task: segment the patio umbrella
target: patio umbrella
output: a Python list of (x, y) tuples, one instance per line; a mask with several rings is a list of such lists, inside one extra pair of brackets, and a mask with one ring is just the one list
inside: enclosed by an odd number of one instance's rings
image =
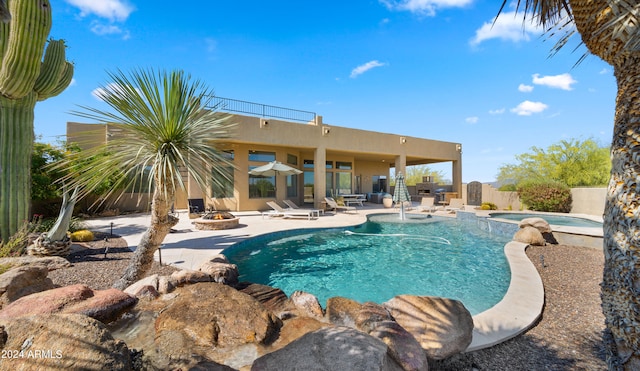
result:
[(273, 161), (265, 165), (252, 169), (249, 173), (250, 175), (259, 176), (269, 177), (281, 175), (286, 175), (284, 176), (301, 174), (302, 171), (277, 161)]
[(400, 219), (405, 221), (405, 216), (404, 203), (407, 201), (411, 201), (411, 197), (405, 182), (405, 179), (401, 172), (397, 174), (393, 198), (393, 202), (400, 203)]
[[(302, 173), (302, 171), (277, 161), (273, 161), (265, 165), (257, 167), (249, 171), (250, 175), (266, 177), (271, 177), (281, 175), (287, 176), (292, 175), (296, 175)], [(274, 186), (274, 191), (276, 189)]]

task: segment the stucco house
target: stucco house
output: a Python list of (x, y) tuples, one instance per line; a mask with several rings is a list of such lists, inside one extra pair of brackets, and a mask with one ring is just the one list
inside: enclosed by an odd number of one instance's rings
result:
[[(451, 164), (452, 191), (462, 195), (461, 144), (420, 138), (402, 133), (394, 134), (355, 129), (324, 123), (322, 117), (313, 112), (295, 110), (222, 98), (216, 98), (230, 115), (230, 122), (237, 124), (234, 138), (219, 145), (233, 161), (235, 168), (229, 170), (234, 183), (225, 189), (209, 189), (205, 194), (185, 175), (187, 190), (177, 195), (175, 208), (188, 208), (188, 199), (203, 198), (207, 206), (220, 210), (241, 211), (266, 209), (266, 201), (288, 199), (300, 204), (307, 204), (322, 208), (325, 196), (345, 194), (370, 194), (389, 191), (390, 167), (404, 174), (406, 166), (447, 162)], [(95, 124), (67, 122), (67, 142), (82, 142), (89, 136), (98, 141), (107, 142), (118, 134), (118, 126), (114, 124)], [(250, 176), (248, 171), (271, 161), (278, 161), (303, 171), (300, 175), (267, 178)], [(138, 197), (129, 196), (120, 201), (131, 205), (121, 205), (123, 209), (139, 208), (146, 203), (137, 201)]]

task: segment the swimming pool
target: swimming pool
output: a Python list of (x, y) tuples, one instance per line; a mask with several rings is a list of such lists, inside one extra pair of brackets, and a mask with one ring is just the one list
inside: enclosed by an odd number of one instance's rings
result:
[(510, 283), (510, 270), (503, 252), (504, 246), (510, 238), (490, 234), (469, 223), (446, 217), (411, 216), (407, 221), (400, 221), (397, 214), (370, 215), (368, 221), (358, 227), (280, 232), (262, 236), (238, 243), (224, 252), (230, 261), (238, 265), (241, 280), (278, 287), (288, 295), (299, 289), (316, 295), (324, 307), (329, 297), (340, 296), (363, 302), (370, 301), (381, 303), (401, 294), (442, 296), (461, 300), (473, 315), (490, 308), (502, 299)]
[(537, 217), (542, 218), (552, 225), (565, 226), (578, 227), (599, 228), (603, 228), (603, 223), (596, 221), (578, 217), (552, 214), (532, 213), (490, 213), (491, 218), (499, 218), (516, 221), (519, 221), (526, 218)]

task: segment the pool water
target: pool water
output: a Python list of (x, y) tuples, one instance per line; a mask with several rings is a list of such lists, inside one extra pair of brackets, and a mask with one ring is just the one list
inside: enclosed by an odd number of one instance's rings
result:
[(603, 223), (596, 221), (583, 218), (550, 214), (528, 213), (492, 213), (489, 215), (493, 218), (499, 218), (516, 221), (520, 221), (525, 218), (538, 217), (542, 218), (552, 225), (565, 226), (578, 227), (599, 228), (603, 228)]
[(382, 303), (400, 294), (441, 296), (461, 300), (473, 315), (490, 308), (502, 299), (510, 283), (510, 271), (502, 249), (509, 238), (502, 236), (493, 236), (471, 224), (444, 217), (414, 217), (401, 222), (396, 214), (371, 215), (367, 222), (357, 227), (338, 229), (327, 229), (280, 232), (244, 241), (226, 250), (225, 254), (231, 262), (238, 265), (241, 281), (248, 281), (280, 288), (288, 295), (299, 289), (316, 295), (324, 307), (329, 297), (342, 296), (361, 302), (371, 301)]

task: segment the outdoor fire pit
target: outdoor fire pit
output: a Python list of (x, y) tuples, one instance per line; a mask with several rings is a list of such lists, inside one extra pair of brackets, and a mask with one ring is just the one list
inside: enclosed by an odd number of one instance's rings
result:
[(194, 220), (193, 223), (198, 230), (218, 230), (229, 229), (237, 227), (239, 222), (239, 218), (228, 212), (216, 211), (208, 212), (200, 218)]

